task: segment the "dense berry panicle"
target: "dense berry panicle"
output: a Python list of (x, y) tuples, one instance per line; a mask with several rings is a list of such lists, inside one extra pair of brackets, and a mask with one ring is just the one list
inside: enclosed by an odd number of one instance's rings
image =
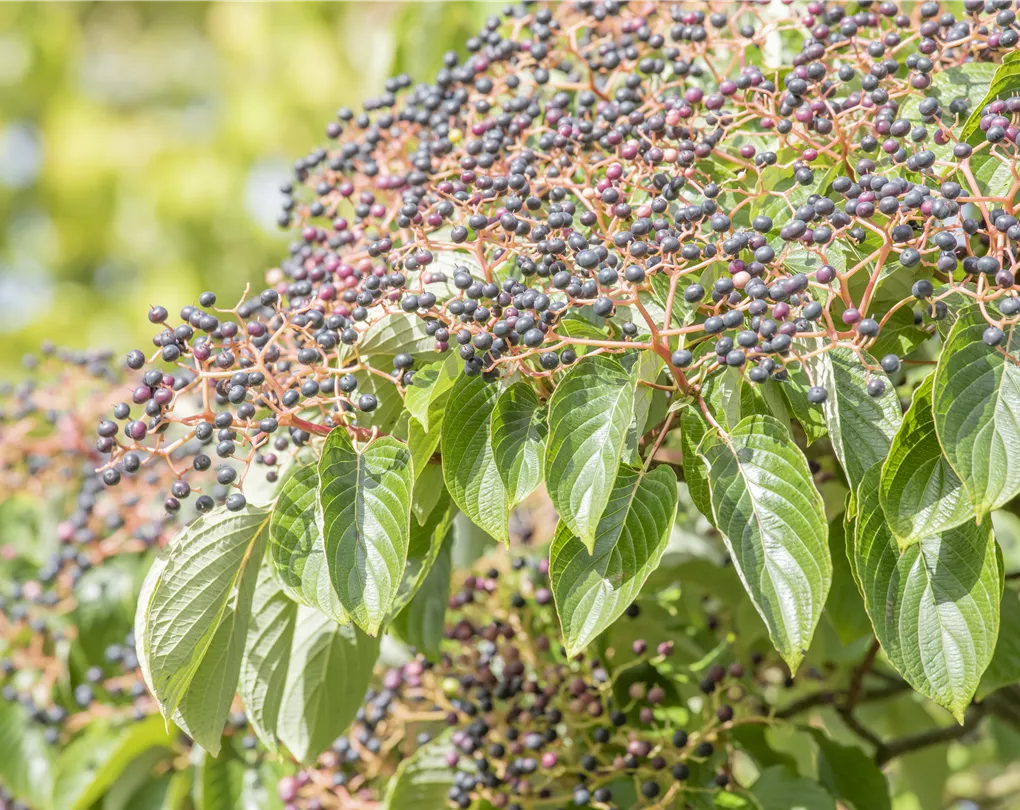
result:
[[(1010, 0), (966, 0), (962, 7), (888, 2), (654, 3), (607, 1), (507, 5), (427, 82), (396, 76), (359, 111), (340, 109), (321, 145), (295, 162), (278, 221), (296, 234), (284, 259), (239, 300), (207, 290), (182, 307), (151, 306), (152, 341), (112, 364), (110, 355), (46, 350), (27, 362), (31, 382), (0, 391), (0, 490), (60, 499), (55, 548), (38, 559), (13, 546), (0, 546), (28, 572), (0, 605), (2, 697), (23, 707), (51, 743), (65, 741), (100, 715), (141, 718), (157, 710), (146, 692), (137, 638), (121, 629), (57, 690), (72, 615), (95, 594), (88, 572), (144, 558), (191, 517), (225, 507), (230, 520), (266, 515), (292, 465), (315, 462), (324, 437), (339, 428), (364, 448), (383, 435), (421, 466), (449, 478), (436, 432), (422, 440), (431, 412), (430, 387), (524, 383), (539, 411), (586, 354), (637, 365), (636, 384), (666, 403), (632, 444), (641, 475), (620, 459), (607, 475), (644, 477), (663, 464), (682, 469), (694, 500), (694, 446), (680, 460), (656, 457), (681, 407), (700, 414), (725, 442), (717, 385), (736, 380), (742, 396), (767, 398), (818, 436), (845, 395), (820, 368), (834, 351), (851, 381), (853, 406), (868, 416), (871, 397), (885, 406), (914, 363), (932, 365), (932, 348), (966, 313), (979, 313), (972, 352), (1013, 363), (1020, 225), (1015, 210), (1020, 99), (989, 78), (1014, 62), (1019, 28)], [(561, 647), (556, 585), (547, 559), (503, 556), (485, 575), (456, 573), (440, 645), (378, 672), (352, 727), (312, 764), (290, 768), (275, 787), (286, 810), (378, 806), (402, 762), (435, 744), (453, 778), (447, 797), (452, 807), (665, 806), (695, 792), (731, 791), (739, 780), (734, 756), (799, 683), (828, 680), (810, 705), (837, 705), (847, 718), (864, 688), (865, 666), (848, 684), (811, 664), (795, 680), (788, 666), (744, 646), (736, 610), (711, 592), (684, 599), (699, 607), (667, 634), (659, 601), (628, 595), (587, 652)], [(783, 434), (810, 490), (835, 467), (804, 457), (793, 434)], [(262, 748), (239, 714), (226, 725), (255, 762)], [(822, 506), (808, 515), (819, 524), (819, 572), (829, 561)], [(857, 472), (840, 457), (848, 488), (859, 496)]]
[[(1020, 311), (1013, 285), (1020, 226), (1012, 213), (1020, 99), (993, 99), (974, 111), (979, 100), (959, 91), (974, 65), (996, 64), (1017, 45), (1008, 3), (968, 4), (962, 16), (933, 5), (756, 3), (755, 13), (663, 3), (571, 2), (551, 6), (509, 5), (466, 44), (466, 54), (449, 53), (431, 83), (397, 75), (359, 112), (342, 108), (326, 128), (327, 142), (294, 163), (294, 182), (284, 184), (280, 223), (299, 235), (263, 290), (226, 309), (210, 291), (175, 314), (155, 305), (148, 317), (158, 328), (148, 355), (166, 370), (137, 376), (131, 398), (136, 420), (102, 440), (112, 470), (131, 452), (172, 457), (195, 443), (241, 472), (229, 483), (197, 485), (166, 502), (171, 512), (199, 494), (238, 509), (247, 468), (263, 464), (271, 480), (286, 455), (341, 423), (358, 439), (398, 430), (392, 408), (422, 366), (453, 351), (467, 375), (524, 376), (546, 392), (581, 353), (656, 352), (670, 369), (660, 383), (678, 396), (699, 396), (714, 375), (733, 368), (751, 382), (772, 386), (804, 372), (815, 405), (827, 397), (805, 360), (842, 345), (859, 357), (872, 396), (884, 390), (871, 373), (898, 373), (900, 358), (933, 334), (951, 307), (975, 300), (990, 321), (985, 343), (994, 348)], [(765, 46), (776, 37), (783, 41), (782, 64), (773, 64)], [(128, 368), (141, 370), (144, 354), (136, 349), (127, 356)], [(181, 480), (196, 471), (174, 463)]]

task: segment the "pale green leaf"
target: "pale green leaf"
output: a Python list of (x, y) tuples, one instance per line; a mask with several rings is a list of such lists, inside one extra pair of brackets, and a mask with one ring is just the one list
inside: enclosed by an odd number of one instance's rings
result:
[(434, 350), (436, 341), (434, 337), (429, 336), (425, 330), (425, 320), (412, 313), (396, 312), (385, 315), (370, 326), (358, 344), (359, 352), (363, 355), (394, 355), (402, 353), (420, 354)]
[(949, 710), (960, 722), (992, 657), (998, 632), (1002, 580), (989, 522), (984, 527), (968, 522), (938, 534), (924, 537), (900, 551), (884, 517), (879, 501), (880, 471), (877, 465), (863, 480), (856, 495), (857, 515), (855, 538), (856, 568), (863, 588), (865, 604), (879, 640), (892, 665), (914, 689)]
[(560, 381), (549, 402), (549, 432), (545, 469), (545, 479), (550, 497), (566, 527), (590, 550), (594, 547), (596, 529), (609, 500), (621, 460), (628, 429), (633, 418), (636, 376), (627, 372), (619, 362), (602, 354), (582, 357)]
[(301, 762), (310, 762), (348, 728), (364, 699), (379, 649), (379, 642), (352, 625), (339, 625), (312, 608), (299, 605), (286, 681), (283, 691), (277, 728), (278, 737)]
[[(837, 347), (809, 360), (816, 384), (826, 388), (828, 396), (822, 407), (831, 444), (853, 488), (857, 486), (865, 473), (875, 464), (885, 460), (894, 437), (902, 420), (902, 411), (893, 386), (880, 370), (868, 373), (855, 353), (847, 347)], [(880, 397), (871, 397), (866, 390), (867, 380), (876, 377), (885, 381), (885, 391)], [(865, 355), (870, 365), (877, 367), (876, 363)]]
[(529, 384), (522, 381), (511, 385), (500, 394), (493, 409), (491, 419), (491, 443), (494, 462), (503, 482), (507, 498), (506, 507), (508, 511), (524, 500), (541, 482), (545, 458), (546, 410)]
[(474, 376), (460, 375), (449, 394), (443, 421), (442, 440), (443, 472), (447, 487), (453, 500), (469, 519), (499, 541), (509, 544), (505, 487), (490, 443), (491, 417), (500, 391), (497, 385), (484, 379), (481, 375)]
[(571, 657), (583, 649), (620, 616), (635, 599), (648, 576), (657, 568), (670, 538), (678, 503), (676, 476), (670, 467), (660, 466), (647, 473), (623, 467), (619, 469), (606, 509), (596, 529), (594, 547), (591, 552), (561, 519), (550, 550), (549, 573), (567, 653)]
[(960, 481), (944, 455), (935, 430), (935, 422), (932, 411), (932, 377), (928, 376), (917, 389), (883, 466), (880, 493), (881, 504), (890, 528), (903, 548), (919, 539), (956, 526), (972, 518), (974, 513)]
[(247, 716), (258, 737), (272, 750), (276, 747), (279, 711), (288, 669), (297, 615), (298, 603), (292, 600), (268, 568), (262, 567), (257, 582), (243, 657), (238, 691), (244, 704)]
[(461, 365), (456, 355), (451, 353), (445, 360), (433, 362), (421, 367), (414, 372), (411, 385), (406, 390), (404, 400), (406, 409), (420, 424), (427, 433), (430, 429), (432, 419), (436, 412), (442, 412), (443, 395), (448, 392), (459, 374)]
[(347, 614), (370, 635), (377, 635), (397, 594), (408, 552), (410, 521), (410, 501), (413, 484), (411, 455), (406, 445), (391, 437), (376, 438), (359, 452), (354, 447), (345, 429), (341, 427), (332, 431), (327, 438), (319, 463), (319, 499), (322, 511), (327, 564), (333, 585)]
[(992, 510), (1003, 505), (1020, 493), (1020, 368), (1014, 360), (1020, 350), (1020, 331), (1014, 326), (1009, 327), (1002, 345), (993, 349), (982, 342), (982, 334), (988, 325), (978, 309), (974, 308), (960, 315), (943, 348), (933, 380), (932, 406), (938, 438), (950, 464), (962, 482), (979, 520)]
[(348, 619), (332, 585), (326, 560), (320, 508), (317, 494), (319, 482), (316, 465), (309, 465), (294, 470), (284, 482), (270, 521), (270, 556), (277, 575), (286, 593), (291, 599), (317, 608), (339, 623), (345, 623)]
[[(139, 611), (144, 612), (142, 642), (151, 686), (165, 717), (169, 717), (182, 703), (204, 662), (210, 658), (233, 668), (230, 694), (236, 685), (241, 651), (234, 657), (231, 640), (238, 636), (242, 645), (255, 577), (263, 552), (269, 512), (248, 507), (239, 512), (218, 511), (198, 519), (175, 537), (157, 565), (159, 569), (147, 599), (139, 603)], [(210, 698), (207, 682), (198, 684), (198, 691)], [(218, 722), (218, 715), (205, 718), (210, 728)], [(220, 707), (222, 700), (212, 699), (207, 708)], [(222, 671), (223, 682), (231, 680), (231, 672)]]
[(82, 735), (76, 738), (61, 751), (54, 768), (53, 802), (54, 810), (87, 810), (96, 803), (135, 760), (156, 748), (164, 756), (169, 755), (173, 742), (160, 716), (151, 716), (127, 726), (115, 727), (110, 722), (101, 720), (91, 724)]
[(448, 805), (447, 791), (455, 784), (457, 768), (450, 768), (446, 761), (447, 755), (455, 750), (446, 734), (420, 747), (400, 764), (391, 778), (383, 804), (384, 810), (441, 810)]

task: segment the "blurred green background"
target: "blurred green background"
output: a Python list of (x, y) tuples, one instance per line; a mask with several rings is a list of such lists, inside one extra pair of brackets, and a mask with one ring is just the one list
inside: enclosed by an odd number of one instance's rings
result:
[(0, 342), (0, 379), (17, 377), (21, 356), (48, 340), (75, 348), (106, 347), (122, 352), (147, 342), (152, 329), (144, 316), (150, 304), (160, 303), (175, 311), (209, 287), (231, 301), (280, 259), (289, 237), (276, 227), (280, 184), (289, 179), (292, 161), (324, 141), (323, 128), (339, 108), (381, 92), (384, 80), (397, 71), (431, 79), (446, 50), (460, 47), (499, 6), (469, 2), (427, 3), (352, 2), (348, 3), (0, 3)]

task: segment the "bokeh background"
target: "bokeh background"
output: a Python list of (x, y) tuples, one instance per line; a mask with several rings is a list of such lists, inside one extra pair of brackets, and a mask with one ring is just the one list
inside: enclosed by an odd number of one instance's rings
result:
[(0, 380), (17, 377), (22, 356), (47, 340), (73, 348), (106, 347), (122, 352), (148, 339), (151, 329), (144, 316), (150, 304), (160, 303), (175, 311), (211, 287), (227, 302), (279, 260), (289, 239), (276, 225), (281, 183), (289, 179), (291, 162), (325, 140), (322, 128), (340, 107), (381, 92), (385, 78), (400, 71), (432, 78), (445, 51), (462, 44), (499, 5), (472, 2), (351, 2), (337, 3), (0, 3), (0, 346)]

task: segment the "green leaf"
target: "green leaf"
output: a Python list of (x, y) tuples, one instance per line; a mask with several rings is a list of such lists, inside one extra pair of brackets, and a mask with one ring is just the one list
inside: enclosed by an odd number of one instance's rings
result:
[(545, 468), (545, 478), (550, 497), (566, 527), (591, 551), (595, 545), (597, 527), (608, 504), (621, 460), (628, 429), (633, 418), (636, 378), (614, 359), (600, 354), (582, 357), (564, 376), (549, 401), (549, 434)]
[(1015, 591), (1007, 588), (1003, 593), (1000, 610), (1000, 629), (992, 658), (982, 677), (976, 696), (980, 700), (1000, 688), (1020, 683), (1020, 598)]
[(138, 610), (143, 614), (142, 653), (150, 686), (165, 717), (169, 718), (180, 708), (178, 722), (202, 745), (215, 754), (238, 677), (250, 603), (264, 547), (269, 512), (249, 507), (239, 512), (218, 511), (196, 520), (172, 540), (167, 552), (155, 565), (157, 576), (142, 589), (152, 588), (147, 599), (140, 600)]
[(970, 519), (974, 513), (960, 481), (943, 452), (935, 431), (935, 422), (932, 411), (932, 377), (928, 376), (916, 390), (912, 402), (894, 439), (888, 456), (882, 467), (880, 501), (889, 526), (902, 548), (922, 538), (956, 526)]
[(319, 501), (322, 509), (326, 556), (330, 578), (344, 608), (356, 624), (371, 635), (377, 635), (397, 594), (408, 552), (410, 524), (410, 501), (413, 484), (411, 456), (407, 446), (392, 437), (377, 438), (358, 453), (344, 428), (339, 426), (328, 435), (319, 463)]
[(238, 691), (244, 704), (247, 716), (257, 736), (272, 750), (276, 747), (279, 711), (286, 679), (297, 616), (298, 603), (293, 601), (277, 579), (271, 575), (268, 568), (262, 567), (253, 599), (250, 624), (243, 657)]
[(270, 556), (279, 580), (288, 596), (294, 600), (317, 608), (339, 623), (346, 623), (348, 619), (331, 582), (326, 559), (318, 492), (319, 480), (316, 465), (311, 465), (295, 469), (284, 482), (270, 521)]
[(493, 409), (491, 419), (491, 440), (493, 459), (504, 485), (507, 497), (506, 508), (508, 512), (525, 499), (541, 482), (545, 458), (546, 410), (529, 384), (521, 381), (511, 385), (500, 394)]
[(891, 810), (888, 780), (871, 757), (858, 747), (839, 744), (830, 738), (824, 731), (814, 728), (808, 728), (818, 748), (818, 777), (821, 784), (832, 796), (856, 810)]
[(974, 177), (978, 182), (982, 194), (990, 196), (1007, 197), (1014, 181), (1013, 170), (1016, 164), (1007, 157), (986, 152), (982, 152), (971, 156), (970, 161)]
[(1020, 333), (1015, 326), (1008, 327), (1006, 340), (1000, 347), (992, 348), (983, 343), (982, 334), (988, 325), (975, 307), (959, 317), (943, 348), (933, 380), (932, 406), (938, 438), (949, 462), (963, 484), (980, 522), (990, 511), (1003, 505), (1020, 493), (1020, 368), (1004, 351), (1015, 357), (1020, 349)]
[(453, 538), (450, 530), (444, 539), (438, 555), (432, 564), (418, 590), (394, 620), (391, 629), (406, 643), (416, 648), (431, 660), (438, 659), (443, 636), (445, 615), (449, 596), (452, 567), (452, 552)]
[(783, 766), (773, 766), (762, 772), (751, 788), (751, 792), (763, 810), (836, 810), (835, 802), (822, 786), (807, 778), (796, 775)]
[(447, 492), (441, 489), (441, 496), (423, 526), (414, 521), (411, 525), (408, 555), (398, 592), (390, 608), (391, 618), (396, 616), (410, 602), (421, 585), (435, 561), (445, 538), (451, 528), (456, 511)]
[(391, 433), (397, 425), (401, 415), (404, 411), (401, 395), (396, 385), (388, 375), (363, 369), (352, 373), (357, 382), (356, 396), (371, 394), (377, 398), (377, 408), (371, 412), (353, 411), (347, 415), (357, 426), (365, 428), (375, 428), (382, 434)]
[(506, 492), (490, 441), (491, 419), (499, 392), (498, 385), (485, 380), (481, 375), (473, 376), (461, 375), (454, 384), (448, 398), (441, 439), (444, 479), (453, 500), (470, 520), (498, 540), (508, 545), (509, 539), (506, 509)]
[(160, 749), (168, 755), (173, 743), (160, 717), (151, 716), (139, 722), (117, 727), (103, 721), (91, 724), (84, 733), (63, 749), (55, 764), (53, 810), (87, 810), (100, 799), (133, 761), (154, 749)]
[[(811, 359), (810, 364), (817, 384), (827, 388), (828, 397), (822, 407), (832, 447), (844, 470), (852, 488), (856, 487), (869, 469), (886, 458), (893, 439), (902, 420), (902, 411), (893, 386), (881, 371), (873, 371), (870, 375), (886, 382), (885, 392), (879, 397), (872, 397), (866, 392), (867, 372), (853, 351), (844, 347), (837, 347)], [(875, 362), (865, 356), (870, 365), (877, 366)]]
[[(973, 107), (971, 112), (961, 131), (960, 138), (961, 142), (976, 144), (981, 137), (980, 124), (983, 108), (1000, 96), (1011, 93), (1020, 88), (1020, 62), (1011, 59), (1007, 56), (1000, 65), (996, 67), (988, 83), (987, 90), (980, 102)], [(977, 97), (977, 92), (960, 93), (972, 100)]]
[(658, 566), (669, 540), (678, 505), (677, 484), (674, 472), (666, 465), (647, 472), (620, 467), (605, 511), (595, 531), (595, 543), (592, 552), (571, 531), (564, 521), (560, 520), (550, 551), (549, 574), (567, 654), (573, 656), (582, 650), (619, 617), (636, 598), (647, 578)]
[(32, 721), (23, 707), (17, 703), (0, 700), (0, 783), (17, 798), (34, 808), (44, 810), (50, 806), (53, 764), (51, 750), (44, 742), (41, 729)]
[(443, 395), (450, 390), (460, 371), (460, 362), (452, 352), (446, 359), (425, 365), (414, 372), (411, 385), (406, 390), (404, 399), (405, 407), (427, 433), (430, 429), (431, 421), (436, 412), (442, 412)]
[(436, 341), (426, 333), (424, 320), (411, 313), (398, 312), (385, 315), (369, 327), (358, 345), (359, 351), (362, 355), (394, 355), (402, 353), (420, 354), (434, 350)]
[(339, 625), (312, 608), (299, 606), (277, 726), (278, 737), (301, 762), (310, 762), (348, 728), (363, 701), (379, 651), (379, 640), (368, 636), (354, 625)]
[(239, 752), (232, 746), (220, 757), (215, 759), (205, 756), (198, 758), (196, 765), (196, 776), (194, 788), (195, 810), (282, 810), (282, 803), (278, 796), (272, 773), (264, 768), (256, 768), (245, 762)]
[(736, 568), (778, 651), (794, 672), (808, 648), (828, 593), (832, 572), (822, 498), (815, 487), (805, 458), (783, 425), (770, 416), (746, 416), (727, 437), (715, 431), (708, 433), (697, 450), (708, 472), (713, 513)]
[(412, 512), (418, 525), (423, 525), (433, 513), (440, 500), (449, 497), (443, 476), (442, 463), (423, 462), (421, 470), (418, 460), (414, 455), (414, 450), (409, 440), (409, 447), (412, 451), (413, 463), (415, 474), (415, 485), (412, 494)]
[(982, 527), (970, 522), (938, 534), (924, 537), (900, 551), (884, 517), (879, 500), (881, 474), (877, 465), (863, 480), (856, 495), (857, 517), (855, 536), (856, 568), (863, 588), (865, 604), (879, 640), (893, 666), (914, 689), (949, 710), (960, 723), (994, 651), (998, 629), (1002, 580), (989, 523)]
[(457, 769), (448, 767), (446, 756), (455, 750), (445, 733), (435, 740), (419, 748), (399, 765), (390, 782), (383, 804), (384, 810), (441, 810), (448, 805), (447, 793), (455, 783)]
[(681, 442), (683, 471), (691, 499), (701, 514), (715, 527), (715, 518), (712, 509), (707, 473), (703, 464), (697, 454), (697, 449), (709, 429), (702, 414), (692, 406), (685, 409), (681, 415)]
[[(835, 630), (841, 644), (847, 646), (866, 635), (871, 636), (872, 627), (864, 607), (861, 594), (854, 578), (848, 553), (847, 537), (843, 520), (838, 518), (829, 524), (829, 544), (833, 570), (832, 584), (826, 602), (825, 611)], [(852, 555), (852, 536), (849, 550)]]

